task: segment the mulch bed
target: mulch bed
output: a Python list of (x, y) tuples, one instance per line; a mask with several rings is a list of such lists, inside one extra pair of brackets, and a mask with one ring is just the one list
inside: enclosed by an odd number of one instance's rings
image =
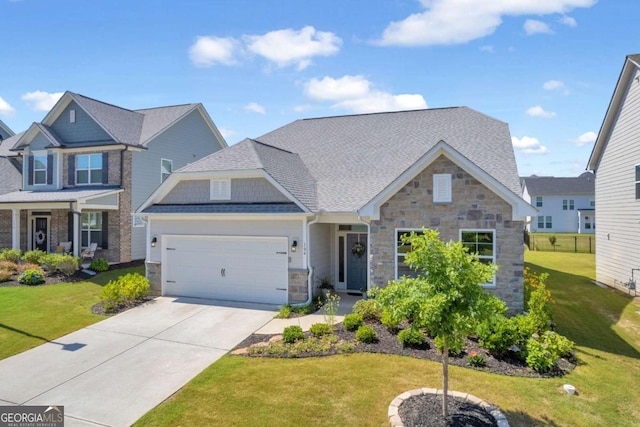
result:
[(442, 417), (442, 395), (421, 395), (408, 398), (399, 406), (398, 413), (403, 422), (406, 427), (480, 427), (498, 426), (493, 416), (484, 409), (478, 406), (453, 397), (449, 396), (447, 400), (448, 418)]
[[(482, 371), (510, 376), (529, 377), (555, 377), (562, 376), (575, 368), (575, 361), (561, 360), (557, 370), (547, 373), (541, 374), (527, 367), (524, 362), (514, 357), (498, 359), (492, 356), (482, 349), (477, 342), (469, 339), (462, 354), (449, 357), (449, 364)], [(339, 339), (355, 343), (355, 352), (360, 352), (401, 355), (441, 362), (441, 355), (437, 350), (433, 339), (427, 336), (427, 345), (419, 349), (403, 347), (399, 342), (397, 335), (392, 333), (384, 326), (376, 322), (366, 323), (376, 330), (378, 337), (378, 343), (366, 344), (355, 341), (355, 332), (351, 332), (344, 329), (342, 323), (335, 325), (335, 333)], [(308, 352), (292, 355), (285, 353), (280, 355), (276, 354), (250, 354), (249, 357), (278, 357), (291, 358), (327, 356), (340, 353), (335, 348), (326, 352)], [(268, 342), (273, 335), (253, 334), (237, 345), (234, 350), (245, 348), (260, 342)], [(487, 366), (483, 368), (472, 368), (465, 358), (474, 351), (485, 356)], [(311, 336), (307, 331), (305, 337)]]
[(143, 298), (116, 306), (113, 310), (108, 311), (106, 310), (102, 301), (92, 306), (91, 311), (94, 314), (106, 316), (110, 316), (115, 315), (153, 300), (156, 297), (152, 296), (148, 296)]

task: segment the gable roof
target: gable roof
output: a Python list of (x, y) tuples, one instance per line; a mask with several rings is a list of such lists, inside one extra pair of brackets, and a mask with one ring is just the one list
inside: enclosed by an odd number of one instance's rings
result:
[(530, 196), (535, 196), (539, 195), (554, 196), (585, 195), (595, 195), (595, 175), (589, 172), (585, 172), (578, 177), (545, 177), (531, 176), (522, 178)]
[(588, 170), (596, 171), (612, 130), (613, 125), (622, 106), (623, 101), (632, 78), (638, 68), (640, 70), (640, 54), (633, 54), (627, 56), (619, 77), (598, 135), (587, 165)]
[[(14, 135), (16, 135), (15, 134), (12, 129), (7, 126), (1, 119), (0, 121), (0, 130), (3, 130), (5, 134), (6, 134), (10, 137)], [(0, 139), (2, 139), (2, 133), (0, 133)]]
[(14, 135), (0, 142), (0, 194), (4, 194), (19, 190), (22, 188), (22, 182), (21, 165), (17, 155), (10, 150), (22, 135), (22, 134)]

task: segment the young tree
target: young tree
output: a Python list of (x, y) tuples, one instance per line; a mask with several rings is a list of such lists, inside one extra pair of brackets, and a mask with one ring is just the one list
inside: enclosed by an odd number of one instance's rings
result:
[(432, 230), (423, 229), (423, 233), (419, 234), (414, 232), (403, 238), (404, 243), (411, 245), (411, 251), (406, 255), (405, 263), (418, 273), (416, 278), (403, 277), (399, 280), (390, 282), (386, 288), (379, 290), (376, 299), (397, 319), (411, 319), (413, 328), (425, 328), (443, 343), (442, 356), (443, 380), (443, 399), (442, 406), (443, 416), (447, 417), (448, 371), (448, 352), (453, 344), (473, 332), (475, 325), (505, 304), (484, 291), (480, 284), (490, 282), (496, 269), (495, 265), (480, 263), (476, 254), (470, 254), (462, 243), (452, 241), (445, 243), (439, 239), (439, 232)]

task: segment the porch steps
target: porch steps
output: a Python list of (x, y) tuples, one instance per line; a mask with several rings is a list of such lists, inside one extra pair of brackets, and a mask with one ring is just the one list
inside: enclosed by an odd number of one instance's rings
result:
[(81, 272), (86, 275), (91, 276), (91, 277), (96, 275), (96, 272), (93, 271), (88, 269), (82, 269)]

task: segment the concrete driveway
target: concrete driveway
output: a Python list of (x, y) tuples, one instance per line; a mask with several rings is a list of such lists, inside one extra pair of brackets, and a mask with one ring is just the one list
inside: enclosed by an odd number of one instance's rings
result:
[(0, 405), (64, 405), (66, 426), (128, 426), (179, 389), (204, 369), (274, 317), (277, 307), (256, 304), (228, 303), (196, 299), (160, 297), (151, 302), (7, 359), (0, 361)]

